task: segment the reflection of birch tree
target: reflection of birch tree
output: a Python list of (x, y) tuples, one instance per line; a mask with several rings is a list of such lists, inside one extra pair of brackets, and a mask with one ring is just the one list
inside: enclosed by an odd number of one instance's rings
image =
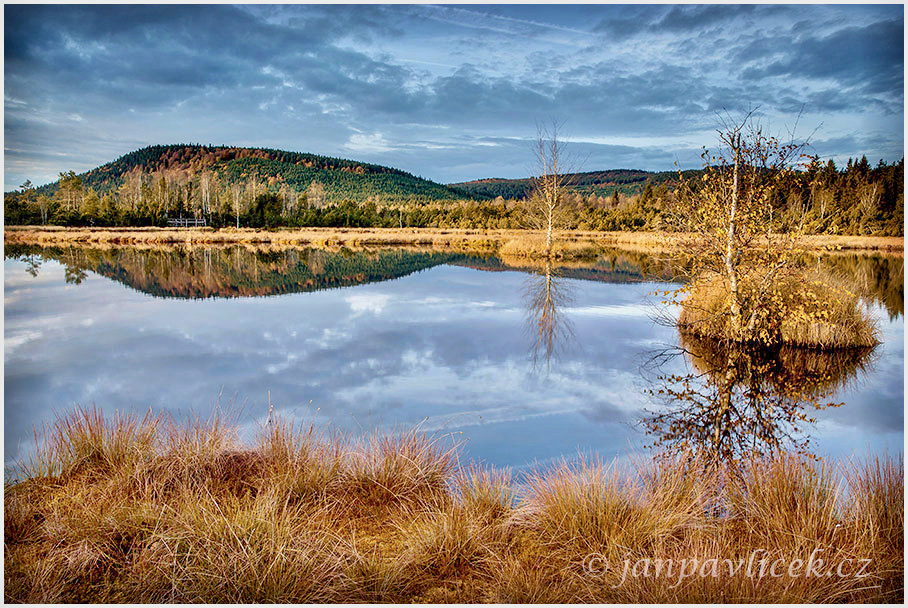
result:
[(553, 356), (557, 356), (574, 336), (570, 321), (563, 315), (563, 308), (571, 303), (573, 299), (570, 290), (566, 284), (560, 280), (550, 258), (546, 258), (540, 267), (531, 274), (528, 280), (525, 292), (527, 305), (527, 326), (534, 339), (531, 351), (534, 365), (538, 364), (541, 354), (544, 358), (548, 369)]
[(809, 439), (804, 433), (805, 426), (815, 423), (812, 412), (840, 404), (828, 402), (834, 392), (868, 365), (871, 349), (842, 349), (829, 351), (783, 347), (772, 349), (749, 347), (682, 335), (681, 348), (661, 354), (652, 360), (658, 368), (675, 357), (684, 355), (690, 373), (658, 375), (649, 393), (664, 400), (664, 408), (648, 413), (643, 422), (647, 432), (655, 436), (654, 447), (688, 450), (712, 459), (736, 461), (752, 456), (766, 456), (789, 448), (808, 454)]

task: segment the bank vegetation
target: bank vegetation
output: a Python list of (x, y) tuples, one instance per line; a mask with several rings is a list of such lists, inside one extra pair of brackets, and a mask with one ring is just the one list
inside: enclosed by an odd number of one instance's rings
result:
[[(635, 466), (621, 468), (582, 458), (517, 477), (503, 471), (460, 465), (456, 445), (415, 432), (357, 440), (330, 437), (274, 419), (263, 426), (254, 445), (242, 445), (222, 418), (178, 424), (160, 417), (120, 415), (105, 419), (99, 410), (80, 410), (47, 429), (41, 452), (5, 486), (5, 600), (12, 602), (195, 602), (218, 603), (285, 602), (903, 602), (904, 473), (901, 458), (884, 457), (835, 467), (790, 454), (743, 463), (734, 473), (679, 456), (639, 460)], [(676, 561), (674, 575), (624, 571), (644, 558)], [(706, 564), (696, 575), (678, 576), (680, 562)], [(756, 559), (751, 568), (733, 571), (724, 564)], [(781, 576), (770, 576), (768, 566), (782, 562)]]

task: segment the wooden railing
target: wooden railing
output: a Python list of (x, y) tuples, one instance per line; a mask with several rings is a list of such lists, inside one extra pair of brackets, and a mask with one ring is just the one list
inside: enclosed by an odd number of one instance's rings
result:
[(168, 219), (168, 226), (171, 227), (183, 228), (194, 227), (202, 227), (206, 226), (206, 219), (202, 218), (172, 218)]

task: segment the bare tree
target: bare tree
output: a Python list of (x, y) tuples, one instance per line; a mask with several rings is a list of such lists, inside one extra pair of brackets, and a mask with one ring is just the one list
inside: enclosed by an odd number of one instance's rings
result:
[(531, 228), (545, 232), (546, 251), (551, 252), (555, 231), (564, 225), (566, 210), (566, 189), (569, 184), (569, 175), (565, 170), (564, 143), (559, 139), (560, 125), (554, 121), (549, 125), (538, 125), (535, 155), (539, 175), (532, 180), (533, 189), (525, 203), (525, 218)]
[(307, 201), (307, 205), (310, 207), (321, 208), (326, 203), (326, 188), (321, 182), (317, 181), (311, 182), (306, 191)]
[(119, 190), (121, 204), (125, 203), (126, 210), (130, 213), (134, 213), (141, 207), (143, 192), (142, 188), (144, 176), (138, 172), (131, 171), (124, 176), (123, 183)]
[(878, 210), (879, 206), (880, 197), (882, 193), (882, 189), (879, 183), (869, 183), (860, 187), (858, 191), (858, 196), (862, 213), (865, 218), (871, 218), (875, 216)]
[(42, 224), (46, 224), (48, 219), (49, 211), (53, 204), (53, 201), (48, 197), (42, 194), (37, 197), (35, 201), (35, 204), (39, 210), (42, 220)]
[(827, 214), (831, 209), (834, 203), (834, 191), (829, 188), (825, 188), (815, 185), (811, 189), (810, 195), (814, 208), (819, 215), (820, 228), (825, 220)]
[(239, 229), (239, 219), (241, 211), (242, 201), (242, 192), (243, 188), (240, 183), (234, 183), (230, 189), (231, 197), (236, 219), (236, 228)]
[(200, 192), (202, 208), (202, 212), (206, 217), (210, 215), (211, 209), (211, 198), (212, 178), (213, 176), (211, 171), (205, 169), (200, 176)]

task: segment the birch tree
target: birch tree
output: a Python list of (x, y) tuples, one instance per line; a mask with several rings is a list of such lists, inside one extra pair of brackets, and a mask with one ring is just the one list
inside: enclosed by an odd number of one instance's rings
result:
[[(686, 233), (682, 249), (687, 268), (696, 279), (688, 289), (695, 290), (708, 282), (721, 283), (726, 303), (713, 318), (697, 317), (699, 323), (724, 325), (721, 334), (736, 341), (749, 341), (775, 287), (775, 282), (793, 266), (799, 252), (799, 240), (803, 233), (803, 214), (792, 225), (780, 226), (774, 217), (773, 204), (779, 192), (785, 192), (785, 185), (805, 177), (799, 169), (806, 168), (809, 157), (804, 152), (805, 143), (784, 142), (766, 133), (749, 112), (741, 121), (726, 120), (718, 132), (720, 148), (714, 155), (704, 151), (704, 170), (699, 177), (681, 180), (670, 214), (676, 228)], [(747, 294), (742, 294), (742, 282), (746, 283)]]
[(538, 175), (532, 180), (533, 188), (525, 203), (525, 219), (530, 228), (543, 231), (545, 235), (546, 252), (551, 252), (555, 231), (564, 225), (566, 213), (566, 190), (569, 183), (569, 175), (565, 172), (564, 145), (559, 138), (560, 126), (554, 122), (549, 126), (537, 126), (537, 137), (535, 153)]

